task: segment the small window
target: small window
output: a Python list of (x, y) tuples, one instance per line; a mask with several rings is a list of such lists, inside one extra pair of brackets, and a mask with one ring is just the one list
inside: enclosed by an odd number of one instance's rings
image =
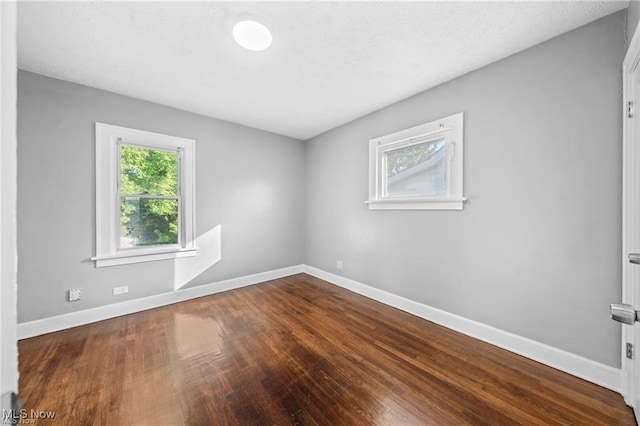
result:
[(195, 255), (194, 236), (194, 159), (195, 141), (187, 139), (96, 123), (96, 255), (93, 259), (97, 267), (177, 258)]
[(461, 210), (465, 199), (463, 195), (463, 112), (446, 118), (370, 140), (370, 191), (368, 204), (370, 210), (399, 210), (406, 209)]

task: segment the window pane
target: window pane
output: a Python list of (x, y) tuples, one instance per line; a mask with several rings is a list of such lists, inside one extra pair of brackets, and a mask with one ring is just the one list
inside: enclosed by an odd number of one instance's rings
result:
[(446, 193), (446, 143), (444, 139), (440, 139), (399, 149), (386, 153), (386, 176), (387, 180), (386, 195), (393, 196), (441, 195)]
[(122, 145), (120, 150), (121, 194), (142, 194), (172, 196), (177, 195), (178, 169), (178, 152), (172, 152)]
[(131, 248), (145, 246), (169, 244), (178, 244), (178, 201), (174, 199), (151, 199), (147, 198), (123, 197), (121, 201), (121, 221), (120, 248)]

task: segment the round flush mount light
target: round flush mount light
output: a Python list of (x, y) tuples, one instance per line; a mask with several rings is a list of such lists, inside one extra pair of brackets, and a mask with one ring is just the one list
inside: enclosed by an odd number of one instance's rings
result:
[(254, 21), (246, 20), (237, 23), (233, 28), (233, 37), (239, 45), (249, 50), (256, 51), (261, 51), (266, 49), (271, 45), (272, 39), (271, 32), (262, 24)]

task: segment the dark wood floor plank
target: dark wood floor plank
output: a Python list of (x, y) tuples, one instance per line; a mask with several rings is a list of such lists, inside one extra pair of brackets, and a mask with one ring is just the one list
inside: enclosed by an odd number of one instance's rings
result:
[(20, 392), (24, 408), (57, 411), (55, 422), (40, 420), (38, 424), (135, 425), (330, 425), (351, 424), (408, 425), (510, 425), (635, 425), (633, 414), (618, 394), (525, 358), (381, 304), (303, 274), (20, 341)]

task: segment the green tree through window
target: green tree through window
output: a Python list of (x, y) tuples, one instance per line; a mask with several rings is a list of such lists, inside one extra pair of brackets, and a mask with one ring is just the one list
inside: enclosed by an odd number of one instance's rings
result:
[(127, 145), (120, 145), (120, 247), (125, 248), (169, 244), (179, 244), (179, 188), (178, 184), (179, 166), (179, 157), (177, 151), (163, 151)]
[(443, 140), (438, 140), (440, 141), (424, 143), (398, 149), (387, 154), (387, 176), (390, 177), (399, 174), (428, 160), (437, 152), (441, 150), (445, 144)]

